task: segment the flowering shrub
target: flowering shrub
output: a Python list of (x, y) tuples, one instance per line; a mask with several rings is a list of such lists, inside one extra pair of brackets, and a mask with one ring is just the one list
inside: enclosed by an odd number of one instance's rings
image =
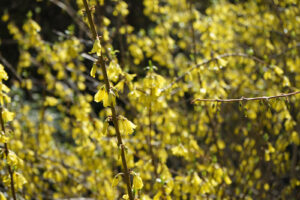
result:
[[(38, 10), (29, 12), (21, 24), (13, 18), (13, 10), (7, 9), (2, 14), (2, 22), (15, 44), (16, 61), (10, 58), (1, 47), (0, 62), (0, 116), (1, 128), (0, 199), (67, 199), (71, 198), (163, 200), (178, 199), (300, 199), (300, 94), (300, 58), (299, 54), (300, 40), (300, 6), (298, 0), (270, 1), (234, 1), (152, 0), (134, 1), (116, 0), (112, 1), (96, 0), (53, 0), (47, 1), (37, 0)], [(54, 27), (43, 27), (44, 21), (40, 16), (53, 8), (57, 6), (65, 12), (62, 16), (70, 15), (73, 21), (62, 33)], [(144, 24), (139, 24), (131, 18), (141, 12)], [(2, 37), (0, 45), (5, 46), (6, 37)], [(53, 39), (45, 39), (48, 34), (53, 35)]]

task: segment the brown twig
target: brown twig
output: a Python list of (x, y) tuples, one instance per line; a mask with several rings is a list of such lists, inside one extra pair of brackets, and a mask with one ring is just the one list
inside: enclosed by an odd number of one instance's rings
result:
[(3, 64), (11, 71), (12, 75), (16, 77), (16, 78), (19, 82), (20, 83), (22, 82), (22, 78), (18, 75), (13, 66), (3, 57), (1, 53), (0, 54), (0, 59)]
[(55, 0), (50, 0), (50, 2), (51, 2), (63, 10), (73, 19), (80, 29), (84, 32), (89, 36), (90, 36), (90, 32), (89, 34), (88, 30), (83, 22), (79, 19), (78, 15), (77, 15), (75, 10), (73, 10), (68, 1), (64, 1), (63, 3), (63, 1)]
[[(127, 186), (128, 194), (130, 200), (134, 200), (134, 198), (131, 187), (130, 173), (128, 169), (125, 153), (125, 146), (123, 143), (120, 131), (119, 129), (117, 115), (116, 110), (114, 105), (111, 105), (112, 116), (112, 120), (115, 128), (118, 142), (118, 146), (120, 147), (121, 151), (121, 157), (123, 166), (124, 178)], [(94, 41), (95, 40), (99, 37), (98, 36), (92, 16), (90, 9), (88, 5), (87, 0), (82, 0), (84, 5), (90, 27)], [(103, 74), (106, 90), (108, 93), (110, 89), (110, 85), (107, 73), (106, 66), (104, 59), (102, 54), (101, 53), (97, 61), (97, 64), (100, 65)]]
[(195, 69), (199, 68), (201, 66), (209, 64), (209, 63), (217, 60), (220, 59), (228, 57), (241, 57), (248, 58), (261, 63), (265, 63), (264, 61), (258, 58), (257, 57), (242, 53), (227, 53), (214, 57), (208, 60), (203, 61), (203, 62), (196, 65), (191, 68), (184, 73), (180, 76), (175, 79), (175, 80), (162, 90), (162, 92), (170, 88), (176, 83), (182, 79), (188, 74), (190, 73)]
[[(11, 182), (10, 181), (12, 195), (14, 200), (18, 199), (16, 198), (16, 194), (14, 186), (14, 181), (13, 176), (14, 174), (12, 169), (10, 165), (8, 164), (7, 163), (8, 171), (10, 176)], [(5, 132), (5, 127), (3, 118), (2, 113), (3, 109), (1, 105), (0, 108), (0, 120), (2, 132), (5, 134), (6, 130)], [(6, 158), (7, 160), (8, 158), (9, 151), (7, 143), (4, 143), (4, 151)]]
[(194, 99), (191, 103), (193, 104), (197, 102), (216, 102), (227, 103), (234, 102), (247, 101), (264, 100), (268, 100), (276, 98), (286, 97), (295, 95), (300, 94), (300, 91), (296, 91), (296, 92), (287, 93), (283, 93), (279, 95), (271, 96), (254, 97), (250, 98), (243, 97), (236, 99)]

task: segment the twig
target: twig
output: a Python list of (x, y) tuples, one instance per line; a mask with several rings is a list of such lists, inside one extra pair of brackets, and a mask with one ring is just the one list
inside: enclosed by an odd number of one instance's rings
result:
[(18, 75), (13, 66), (3, 57), (1, 53), (0, 54), (0, 59), (3, 64), (11, 71), (13, 76), (15, 76), (17, 80), (21, 83), (22, 82), (22, 78)]
[(69, 4), (68, 1), (64, 1), (64, 2), (57, 0), (50, 0), (50, 2), (51, 2), (62, 9), (63, 10), (72, 18), (82, 31), (86, 33), (89, 37), (90, 35), (90, 33), (86, 30), (88, 30), (83, 22), (81, 21), (76, 13)]
[(203, 62), (198, 64), (191, 68), (180, 76), (175, 79), (175, 80), (162, 90), (162, 92), (170, 88), (176, 83), (182, 79), (188, 74), (194, 70), (195, 69), (199, 68), (201, 66), (206, 65), (213, 61), (223, 58), (230, 57), (241, 57), (248, 58), (261, 63), (265, 63), (264, 61), (258, 58), (257, 57), (242, 53), (226, 53), (210, 59), (208, 60), (203, 61)]
[(197, 102), (218, 102), (225, 103), (234, 102), (247, 101), (264, 100), (268, 100), (276, 98), (286, 97), (295, 95), (300, 94), (300, 91), (296, 91), (296, 92), (287, 93), (283, 93), (279, 95), (273, 96), (267, 96), (257, 97), (247, 98), (243, 97), (236, 99), (194, 99), (191, 103), (193, 104)]
[(284, 55), (288, 52), (296, 48), (300, 48), (300, 43), (297, 43), (297, 44), (289, 48), (288, 48), (282, 52), (281, 53), (270, 56), (270, 58), (276, 58), (280, 56)]
[[(118, 122), (116, 110), (114, 105), (111, 105), (112, 116), (112, 120), (115, 128), (118, 142), (118, 146), (120, 147), (121, 151), (121, 156), (123, 167), (124, 177), (124, 181), (126, 182), (128, 194), (130, 200), (134, 200), (134, 196), (132, 192), (130, 176), (130, 173), (128, 169), (125, 153), (125, 146), (123, 143), (120, 131), (118, 124)], [(98, 37), (98, 36), (94, 22), (92, 16), (87, 0), (82, 0), (84, 5), (88, 20), (90, 26), (89, 26), (92, 33), (93, 38), (95, 41)], [(97, 61), (97, 65), (100, 65), (103, 74), (106, 90), (108, 93), (110, 90), (110, 84), (107, 73), (105, 61), (103, 57), (103, 54), (100, 54)]]

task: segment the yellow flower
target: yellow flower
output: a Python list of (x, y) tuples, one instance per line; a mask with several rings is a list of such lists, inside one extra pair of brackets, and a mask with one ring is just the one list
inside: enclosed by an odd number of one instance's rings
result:
[(232, 182), (229, 176), (227, 174), (224, 178), (225, 183), (228, 185), (230, 185)]
[(0, 132), (0, 143), (7, 143), (9, 138), (5, 136), (3, 132)]
[(7, 158), (7, 161), (8, 165), (12, 166), (21, 167), (23, 166), (23, 160), (18, 157), (13, 151), (9, 151)]
[(1, 63), (0, 65), (0, 81), (4, 80), (2, 79), (7, 80), (8, 78), (8, 76), (4, 69), (4, 67)]
[(125, 135), (130, 134), (132, 134), (134, 130), (136, 127), (137, 126), (126, 118), (122, 116), (119, 116), (119, 127), (120, 133)]
[(140, 176), (136, 174), (133, 179), (133, 189), (138, 190), (142, 189), (143, 187), (143, 182)]
[(58, 100), (56, 98), (47, 96), (44, 104), (46, 106), (54, 106), (58, 104)]
[[(7, 22), (9, 19), (9, 14), (6, 12), (4, 12), (4, 13), (1, 18), (1, 19), (3, 22)], [(1, 196), (0, 199), (1, 200)], [(1, 193), (0, 192), (0, 194), (1, 194)]]
[(2, 192), (0, 192), (0, 200), (6, 200), (6, 198)]
[(199, 176), (197, 172), (194, 172), (193, 179), (192, 177), (191, 183), (195, 185), (199, 185), (203, 182), (201, 178)]
[(2, 112), (2, 116), (5, 122), (8, 122), (13, 120), (15, 114), (14, 113), (9, 111), (6, 109), (5, 108)]
[(122, 176), (118, 176), (121, 174), (117, 174), (114, 178), (112, 183), (112, 187), (116, 187), (120, 181), (121, 177)]
[(264, 188), (267, 192), (270, 188), (270, 187), (268, 183), (266, 183), (264, 184)]
[(101, 56), (101, 46), (99, 38), (97, 38), (94, 43), (93, 46), (92, 50), (88, 53), (92, 54), (95, 53), (98, 55), (96, 56)]
[(104, 99), (105, 95), (107, 95), (105, 90), (103, 87), (99, 90), (98, 91), (95, 95), (94, 98), (95, 102), (100, 102)]
[(106, 120), (103, 125), (103, 129), (102, 132), (105, 136), (106, 135), (109, 124)]
[(8, 165), (12, 166), (16, 166), (18, 163), (18, 158), (14, 152), (10, 151), (8, 152), (7, 161)]
[(90, 72), (90, 77), (91, 75), (94, 79), (95, 77), (95, 76), (97, 69), (97, 65), (94, 63)]
[(171, 150), (173, 155), (180, 156), (184, 156), (188, 153), (186, 148), (181, 144), (177, 146), (172, 148)]
[(106, 107), (113, 105), (117, 104), (116, 103), (115, 95), (111, 90), (108, 95), (104, 87), (103, 87), (95, 94), (94, 98), (95, 102), (99, 102), (103, 101), (103, 106)]
[(17, 172), (15, 172), (14, 175), (14, 179), (16, 188), (18, 189), (22, 189), (23, 186), (26, 182), (27, 184), (27, 182), (23, 175)]
[(297, 145), (299, 145), (300, 144), (300, 140), (297, 132), (295, 131), (293, 131), (291, 135), (292, 142), (293, 142)]
[(224, 149), (226, 145), (225, 144), (223, 140), (219, 139), (218, 141), (217, 139), (217, 144), (218, 148), (222, 150), (223, 149)]

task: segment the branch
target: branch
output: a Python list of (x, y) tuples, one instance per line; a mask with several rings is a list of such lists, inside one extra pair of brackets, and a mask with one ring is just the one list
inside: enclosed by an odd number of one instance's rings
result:
[(300, 48), (300, 43), (297, 43), (297, 44), (289, 48), (288, 48), (282, 52), (281, 53), (270, 56), (270, 58), (276, 58), (283, 55), (296, 48)]
[(12, 75), (16, 77), (16, 78), (19, 82), (20, 83), (22, 82), (22, 78), (18, 75), (13, 66), (3, 57), (1, 53), (0, 54), (0, 61), (11, 71)]
[(193, 104), (197, 102), (216, 102), (227, 103), (234, 102), (247, 101), (264, 100), (270, 100), (270, 99), (286, 97), (295, 95), (300, 94), (300, 91), (296, 91), (296, 92), (287, 93), (283, 93), (279, 95), (273, 96), (267, 96), (259, 97), (247, 98), (243, 97), (236, 99), (194, 99), (191, 103)]
[[(134, 196), (132, 190), (131, 183), (130, 174), (127, 163), (125, 153), (125, 146), (123, 143), (122, 138), (119, 127), (118, 122), (116, 109), (114, 105), (111, 105), (112, 118), (113, 122), (116, 132), (118, 143), (119, 148), (120, 146), (121, 152), (121, 156), (124, 174), (124, 180), (127, 186), (128, 195), (130, 200), (134, 200)], [(82, 0), (84, 5), (87, 16), (90, 29), (92, 33), (93, 38), (95, 41), (98, 37), (97, 30), (96, 32), (96, 27), (93, 20), (91, 11), (90, 10), (87, 0)], [(104, 80), (107, 93), (108, 91), (109, 93), (111, 87), (107, 73), (105, 61), (103, 55), (104, 54), (100, 54), (97, 61), (97, 65), (100, 65)]]
[(203, 61), (203, 62), (196, 65), (188, 70), (180, 76), (175, 79), (175, 80), (162, 90), (162, 92), (170, 88), (176, 83), (185, 77), (185, 76), (191, 72), (195, 69), (199, 68), (201, 66), (209, 64), (209, 63), (222, 58), (231, 57), (241, 57), (248, 58), (261, 63), (265, 63), (264, 61), (258, 58), (257, 57), (242, 53), (227, 53), (220, 55), (216, 57), (212, 58), (208, 60)]
[(62, 9), (63, 10), (72, 18), (82, 31), (86, 33), (89, 36), (91, 36), (89, 32), (88, 31), (87, 27), (85, 25), (80, 19), (77, 14), (76, 11), (73, 10), (71, 6), (70, 6), (68, 1), (64, 1), (64, 2), (57, 0), (50, 0), (50, 2), (51, 2)]

